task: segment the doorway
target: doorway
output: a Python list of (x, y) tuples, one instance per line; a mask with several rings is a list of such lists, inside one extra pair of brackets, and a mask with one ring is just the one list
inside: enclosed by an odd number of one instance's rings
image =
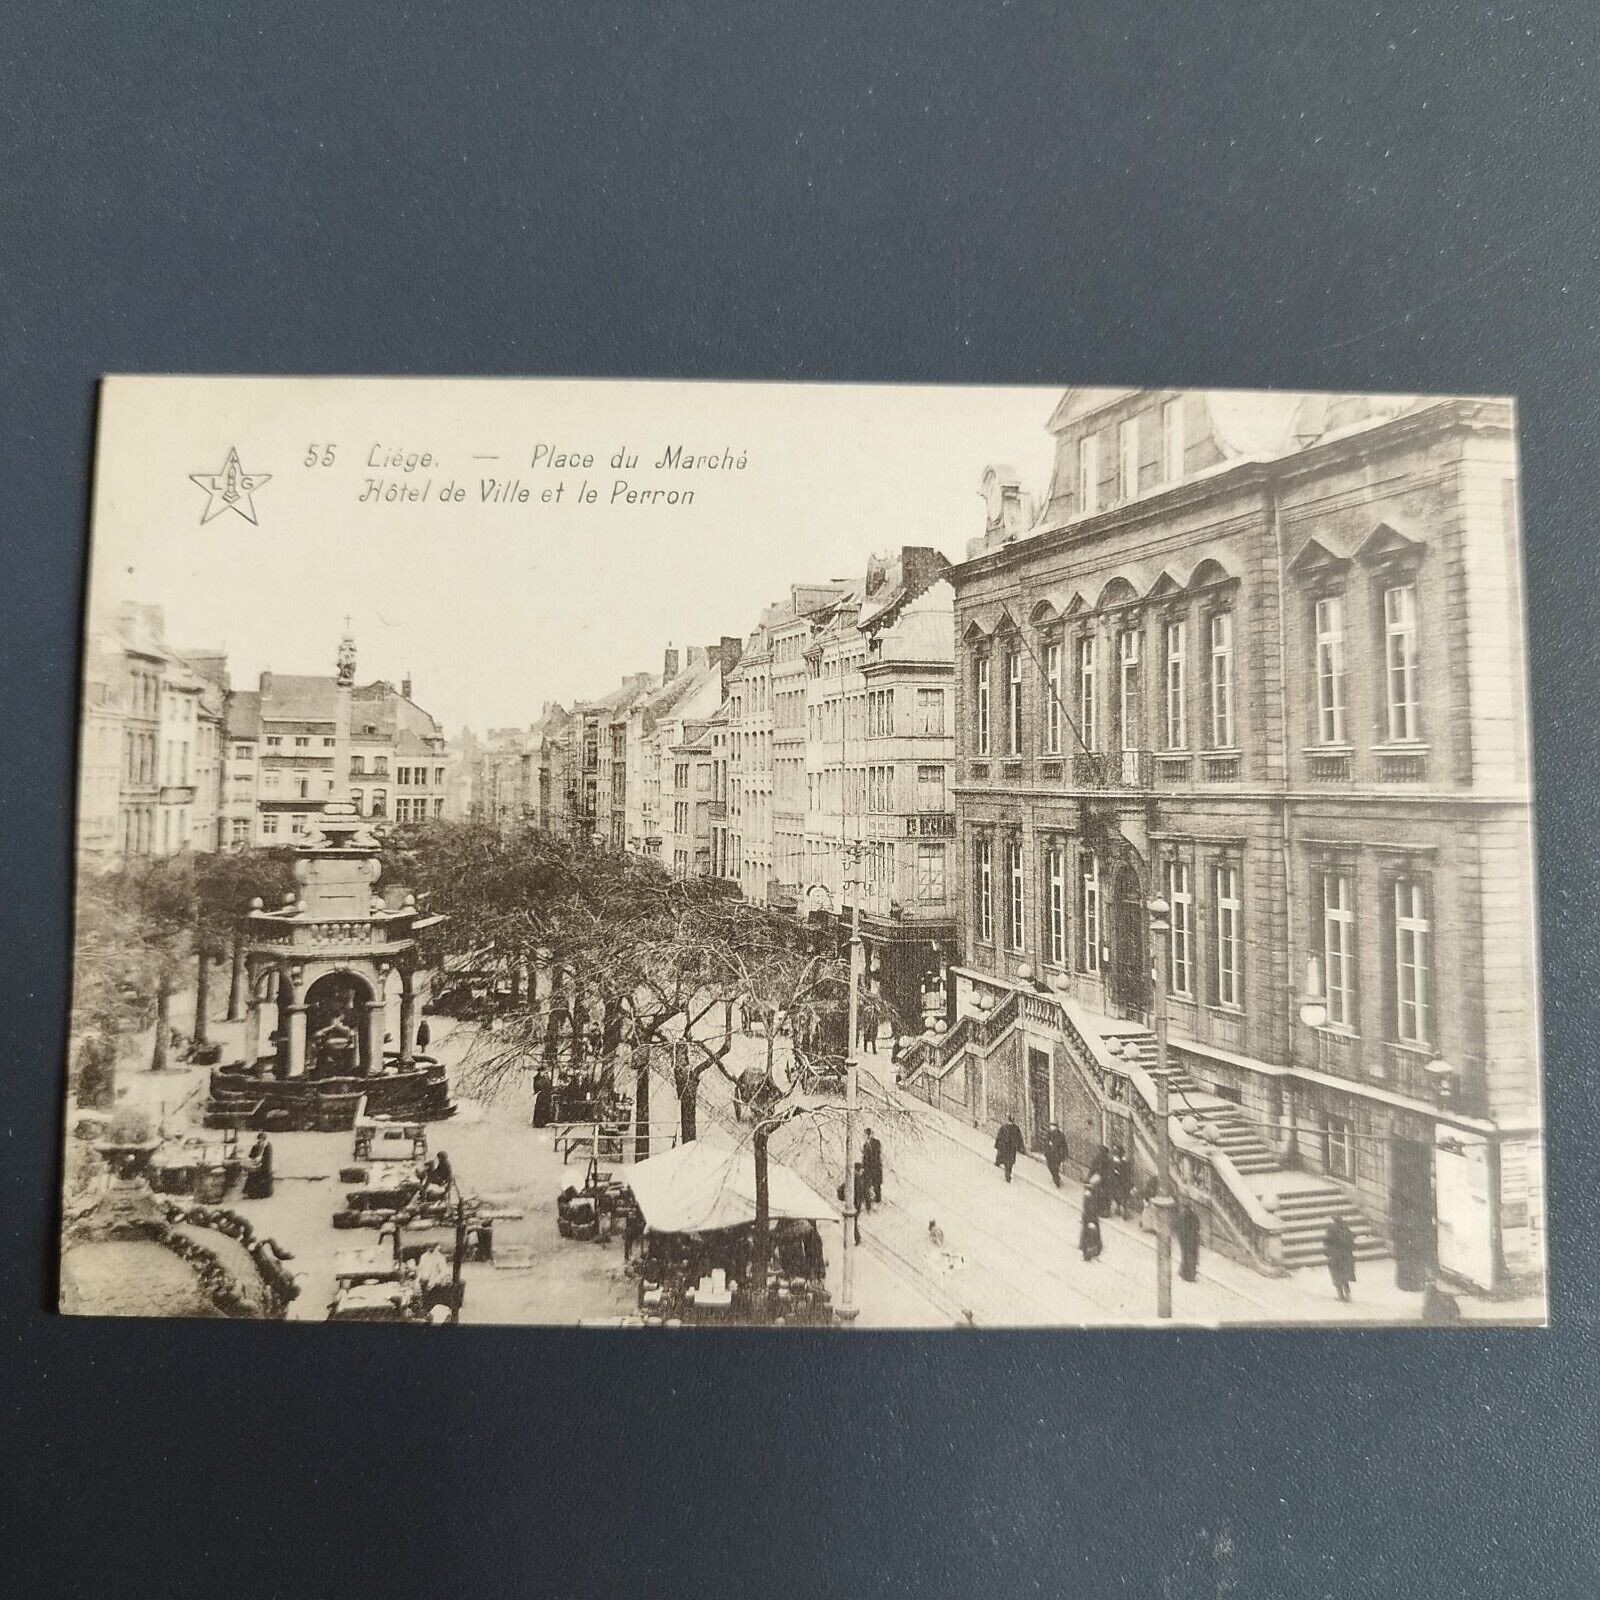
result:
[(1050, 1123), (1050, 1085), (1051, 1059), (1048, 1052), (1030, 1047), (1028, 1051), (1028, 1085), (1031, 1135), (1034, 1148), (1042, 1146), (1044, 1134)]

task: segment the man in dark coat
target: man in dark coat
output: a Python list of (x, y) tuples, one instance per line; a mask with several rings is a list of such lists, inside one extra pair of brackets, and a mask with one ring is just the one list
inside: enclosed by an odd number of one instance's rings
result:
[(1103, 1144), (1098, 1149), (1088, 1170), (1087, 1181), (1094, 1188), (1093, 1201), (1097, 1216), (1108, 1215), (1111, 1207), (1112, 1175), (1112, 1157), (1109, 1147)]
[(1058, 1124), (1052, 1122), (1044, 1137), (1042, 1151), (1054, 1186), (1059, 1189), (1061, 1185), (1061, 1170), (1067, 1159), (1068, 1153), (1068, 1145), (1065, 1136)]
[(431, 1030), (429, 1022), (424, 1018), (418, 1025), (416, 1033), (416, 1046), (419, 1052), (426, 1052), (431, 1041)]
[(872, 1205), (882, 1202), (883, 1156), (881, 1143), (869, 1126), (866, 1131), (861, 1154), (862, 1164), (870, 1191)]
[(1324, 1245), (1329, 1271), (1340, 1301), (1347, 1304), (1351, 1298), (1351, 1286), (1355, 1279), (1355, 1237), (1343, 1215), (1335, 1215), (1329, 1224), (1324, 1236)]
[(1083, 1261), (1090, 1262), (1096, 1260), (1102, 1252), (1103, 1244), (1095, 1192), (1098, 1185), (1087, 1185), (1082, 1199), (1079, 1247)]
[(1015, 1161), (1025, 1148), (1022, 1131), (1014, 1120), (1009, 1119), (1000, 1126), (995, 1139), (996, 1165), (1003, 1168), (1006, 1182), (1010, 1184)]
[(1179, 1275), (1185, 1282), (1192, 1282), (1196, 1280), (1200, 1247), (1200, 1224), (1198, 1216), (1191, 1205), (1185, 1204), (1180, 1208), (1176, 1220), (1175, 1231), (1180, 1253)]

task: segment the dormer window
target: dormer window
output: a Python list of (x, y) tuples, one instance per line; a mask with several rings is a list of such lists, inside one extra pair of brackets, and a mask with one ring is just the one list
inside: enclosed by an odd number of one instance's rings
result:
[(1128, 418), (1118, 424), (1118, 498), (1124, 502), (1137, 496), (1139, 463), (1137, 418)]
[(1169, 485), (1179, 482), (1183, 475), (1185, 447), (1181, 398), (1172, 398), (1163, 403), (1160, 414), (1162, 443), (1161, 456), (1162, 483)]
[(1099, 477), (1099, 436), (1091, 434), (1080, 439), (1078, 449), (1079, 506), (1081, 513), (1091, 514), (1099, 509), (1098, 481)]

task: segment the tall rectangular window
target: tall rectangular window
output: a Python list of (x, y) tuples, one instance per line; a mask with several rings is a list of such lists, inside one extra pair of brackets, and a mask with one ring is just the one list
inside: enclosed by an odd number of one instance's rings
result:
[(1232, 748), (1235, 743), (1233, 621), (1231, 609), (1213, 613), (1210, 619), (1210, 677), (1211, 743), (1214, 748), (1223, 749)]
[(1427, 886), (1420, 878), (1402, 877), (1394, 882), (1394, 989), (1396, 1004), (1396, 1037), (1406, 1043), (1428, 1044), (1431, 1033), (1431, 922), (1427, 902)]
[(1135, 629), (1123, 629), (1118, 636), (1118, 711), (1120, 748), (1125, 751), (1139, 748), (1139, 691), (1140, 635)]
[(1414, 585), (1408, 583), (1387, 588), (1384, 595), (1388, 736), (1391, 741), (1411, 741), (1421, 738), (1418, 693), (1418, 650), (1416, 596)]
[(1007, 718), (1009, 753), (1019, 757), (1023, 752), (1022, 655), (1020, 649), (1014, 646), (1007, 652)]
[(994, 939), (992, 842), (986, 835), (975, 839), (975, 890), (978, 936), (981, 942), (992, 945)]
[(1131, 418), (1121, 422), (1118, 427), (1118, 499), (1127, 500), (1135, 497), (1138, 489), (1138, 451), (1137, 420)]
[(1328, 596), (1317, 601), (1314, 614), (1316, 641), (1316, 677), (1318, 736), (1322, 744), (1341, 744), (1346, 740), (1344, 603), (1342, 596)]
[(1079, 953), (1079, 966), (1082, 971), (1092, 973), (1100, 971), (1102, 938), (1100, 873), (1098, 857), (1092, 853), (1086, 853), (1082, 861), (1080, 889), (1080, 903), (1082, 930)]
[(917, 691), (917, 732), (921, 734), (943, 734), (945, 730), (944, 723), (944, 713), (945, 695), (942, 689), (919, 689)]
[(943, 902), (946, 897), (945, 874), (945, 846), (938, 844), (920, 843), (917, 849), (917, 894), (920, 902)]
[(1170, 749), (1187, 749), (1186, 623), (1182, 618), (1167, 621), (1165, 628), (1166, 745)]
[(1024, 944), (1024, 921), (1023, 849), (1020, 840), (1009, 840), (1006, 846), (1008, 886), (1008, 945), (1014, 951), (1022, 951)]
[(1099, 436), (1091, 434), (1079, 440), (1078, 451), (1079, 505), (1081, 511), (1087, 514), (1097, 511), (1099, 507)]
[(1066, 961), (1067, 892), (1065, 851), (1057, 845), (1046, 852), (1046, 924), (1047, 958), (1053, 965), (1064, 966)]
[(990, 660), (986, 655), (978, 659), (976, 666), (976, 720), (977, 754), (988, 755), (990, 747)]
[(1095, 638), (1089, 633), (1078, 640), (1079, 720), (1079, 733), (1086, 750), (1093, 751), (1098, 749), (1096, 719), (1097, 700)]
[(1243, 942), (1240, 870), (1233, 864), (1219, 864), (1214, 870), (1215, 943), (1214, 958), (1214, 1001), (1221, 1006), (1238, 1009), (1242, 1004), (1242, 962)]
[(1173, 398), (1163, 403), (1161, 410), (1162, 450), (1162, 483), (1173, 484), (1182, 479), (1185, 447), (1181, 398)]
[(1322, 937), (1325, 974), (1324, 979), (1328, 1023), (1334, 1027), (1354, 1027), (1356, 971), (1354, 941), (1354, 916), (1353, 887), (1350, 875), (1340, 871), (1326, 871), (1321, 874), (1321, 892), (1323, 916)]
[(1046, 754), (1057, 755), (1061, 754), (1062, 660), (1062, 645), (1058, 641), (1047, 644), (1045, 652), (1046, 703)]
[(1193, 898), (1190, 869), (1186, 863), (1168, 862), (1166, 874), (1169, 909), (1169, 944), (1168, 983), (1171, 994), (1186, 997), (1193, 995), (1194, 933)]
[(941, 812), (945, 810), (945, 767), (941, 764), (919, 764), (917, 768), (918, 810), (924, 812)]

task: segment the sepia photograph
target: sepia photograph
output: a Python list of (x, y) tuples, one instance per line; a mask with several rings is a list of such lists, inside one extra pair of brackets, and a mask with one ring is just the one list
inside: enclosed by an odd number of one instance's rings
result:
[(84, 626), (58, 1304), (71, 1315), (648, 1328), (1354, 1327), (1545, 1323), (1546, 1249), (1534, 827), (1516, 407), (1510, 398), (1108, 387), (984, 388), (660, 381), (132, 376), (101, 384)]

